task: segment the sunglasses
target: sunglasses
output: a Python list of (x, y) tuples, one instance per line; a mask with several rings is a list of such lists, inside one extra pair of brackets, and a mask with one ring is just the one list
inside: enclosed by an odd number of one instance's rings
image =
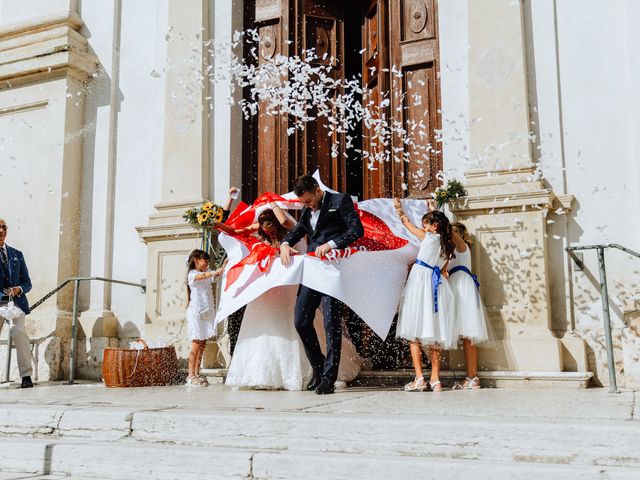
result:
[(9, 228), (5, 225), (0, 225), (0, 230), (5, 230), (5, 231)]

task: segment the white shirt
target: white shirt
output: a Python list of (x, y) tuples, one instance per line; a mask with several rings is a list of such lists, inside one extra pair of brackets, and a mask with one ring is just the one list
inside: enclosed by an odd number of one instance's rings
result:
[(311, 212), (310, 219), (309, 219), (312, 230), (315, 230), (320, 215), (321, 209), (317, 209), (317, 210)]
[[(326, 194), (323, 194), (319, 209), (313, 210), (312, 209), (309, 220), (310, 224), (312, 230), (315, 231), (319, 217), (321, 212), (322, 206), (326, 198)], [(328, 243), (332, 249), (337, 249), (337, 244), (331, 239)], [(289, 243), (287, 242), (283, 242), (283, 245)]]

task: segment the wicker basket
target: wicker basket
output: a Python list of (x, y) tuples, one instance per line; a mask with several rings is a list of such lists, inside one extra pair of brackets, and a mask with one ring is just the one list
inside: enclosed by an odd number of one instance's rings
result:
[(128, 387), (161, 386), (168, 385), (174, 382), (178, 371), (178, 362), (174, 347), (150, 348), (143, 339), (136, 340), (143, 344), (144, 348), (140, 350), (132, 349), (105, 349), (104, 352), (102, 369), (104, 382), (107, 387)]

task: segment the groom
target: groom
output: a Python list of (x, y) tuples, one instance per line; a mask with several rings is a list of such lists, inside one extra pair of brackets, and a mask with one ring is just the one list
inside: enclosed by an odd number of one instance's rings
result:
[[(293, 189), (294, 193), (305, 206), (302, 211), (300, 220), (282, 243), (280, 250), (282, 264), (286, 267), (291, 266), (291, 255), (299, 252), (291, 248), (307, 234), (308, 238), (307, 253), (314, 252), (317, 257), (323, 257), (334, 249), (344, 249), (364, 235), (364, 229), (349, 194), (325, 192), (311, 175), (303, 175), (297, 179)], [(341, 346), (341, 316), (342, 304), (335, 298), (300, 284), (296, 302), (294, 323), (303, 343), (308, 358), (313, 369), (313, 378), (307, 387), (309, 391), (314, 390), (318, 394), (329, 394), (334, 392), (334, 384), (337, 378)], [(326, 358), (322, 353), (316, 332), (313, 324), (316, 310), (321, 303), (322, 307), (326, 337)]]

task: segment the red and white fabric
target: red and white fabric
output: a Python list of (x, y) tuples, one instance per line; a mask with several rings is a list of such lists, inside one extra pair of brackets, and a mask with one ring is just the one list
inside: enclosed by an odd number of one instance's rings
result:
[[(225, 272), (222, 291), (216, 317), (216, 325), (224, 321), (229, 315), (276, 286), (301, 284), (338, 299), (347, 305), (368, 324), (375, 333), (383, 339), (387, 336), (399, 303), (408, 272), (407, 266), (415, 262), (420, 242), (403, 227), (394, 209), (392, 199), (374, 199), (360, 202), (355, 205), (364, 226), (365, 235), (347, 249), (334, 251), (326, 258), (319, 259), (312, 253), (295, 255), (291, 266), (287, 269), (282, 265), (275, 249), (263, 244), (253, 235), (231, 235), (220, 232), (219, 241), (227, 252), (229, 259)], [(258, 198), (251, 207), (243, 204), (236, 209), (226, 223), (233, 228), (243, 228), (257, 221), (258, 215), (274, 200), (282, 209), (298, 209), (302, 207), (292, 192), (281, 196), (268, 193)], [(420, 200), (403, 200), (403, 208), (413, 222), (419, 226), (421, 217), (426, 211), (426, 203)]]

